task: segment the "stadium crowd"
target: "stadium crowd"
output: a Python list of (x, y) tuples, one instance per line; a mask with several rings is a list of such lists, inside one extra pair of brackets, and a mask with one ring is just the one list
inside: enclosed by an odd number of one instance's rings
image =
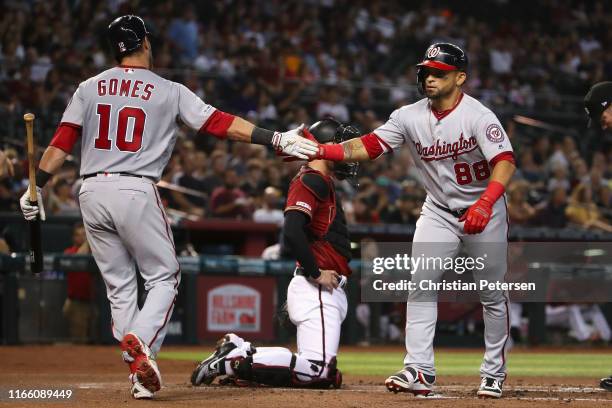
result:
[[(269, 128), (286, 129), (330, 115), (367, 133), (385, 121), (393, 108), (417, 100), (414, 65), (431, 40), (448, 40), (466, 48), (471, 59), (466, 92), (476, 96), (493, 109), (561, 109), (560, 94), (582, 96), (592, 83), (612, 77), (612, 55), (603, 48), (612, 42), (612, 9), (607, 2), (541, 1), (490, 1), (486, 8), (470, 0), (447, 8), (425, 1), (415, 7), (396, 1), (307, 0), (303, 1), (216, 1), (212, 2), (51, 0), (47, 1), (4, 1), (0, 7), (0, 126), (7, 155), (13, 160), (16, 175), (0, 183), (0, 211), (18, 210), (17, 200), (27, 185), (23, 148), (10, 143), (25, 110), (37, 113), (39, 138), (43, 146), (49, 141), (76, 84), (115, 63), (106, 52), (103, 31), (114, 16), (133, 12), (143, 16), (152, 32), (156, 72), (186, 85), (209, 103)], [(166, 205), (184, 216), (238, 218), (280, 223), (285, 192), (300, 163), (285, 164), (261, 147), (230, 143), (183, 130), (162, 180), (190, 190), (162, 190)], [(542, 134), (537, 137), (522, 136), (522, 128), (507, 117), (505, 127), (515, 146), (519, 172), (507, 191), (510, 216), (513, 224), (561, 227), (572, 225), (611, 232), (610, 185), (612, 178), (612, 152), (581, 149), (575, 132)], [(358, 188), (346, 182), (340, 185), (350, 223), (415, 223), (424, 197), (418, 174), (406, 150), (401, 150), (390, 160), (382, 159), (362, 167)], [(48, 214), (78, 214), (76, 195), (79, 185), (78, 164), (69, 162), (46, 193)]]

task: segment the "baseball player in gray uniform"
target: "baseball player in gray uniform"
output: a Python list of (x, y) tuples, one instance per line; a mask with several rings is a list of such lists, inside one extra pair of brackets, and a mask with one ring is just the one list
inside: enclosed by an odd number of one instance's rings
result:
[[(317, 149), (316, 144), (300, 136), (301, 128), (282, 133), (261, 129), (242, 119), (223, 112), (204, 102), (183, 85), (167, 80), (150, 71), (152, 56), (147, 28), (141, 17), (126, 15), (116, 19), (108, 26), (108, 34), (118, 65), (82, 82), (78, 87), (67, 107), (52, 141), (41, 159), (36, 179), (39, 206), (31, 206), (27, 193), (19, 200), (26, 220), (34, 218), (39, 214), (44, 220), (44, 210), (40, 196), (41, 189), (61, 166), (77, 141), (81, 138), (81, 162), (80, 173), (84, 180), (79, 193), (79, 202), (91, 250), (105, 282), (112, 313), (112, 330), (115, 338), (121, 341), (124, 361), (130, 366), (131, 392), (134, 398), (150, 398), (160, 389), (162, 381), (155, 359), (165, 337), (180, 281), (180, 268), (176, 257), (172, 234), (155, 184), (160, 178), (173, 150), (179, 120), (191, 128), (218, 138), (273, 146), (279, 153), (304, 159)], [(148, 297), (140, 311), (137, 304), (136, 266), (144, 279)]]
[[(585, 110), (589, 118), (588, 127), (600, 127), (602, 131), (612, 131), (612, 81), (604, 81), (596, 84), (591, 87), (584, 99)], [(608, 391), (612, 391), (612, 376), (600, 379), (600, 387)]]
[[(388, 121), (371, 133), (337, 145), (321, 144), (318, 153), (312, 158), (339, 161), (373, 160), (406, 144), (422, 175), (427, 195), (415, 232), (412, 252), (427, 257), (443, 258), (456, 256), (462, 244), (472, 257), (482, 256), (487, 243), (495, 243), (499, 246), (507, 245), (508, 222), (504, 195), (505, 189), (515, 170), (513, 150), (506, 134), (496, 116), (478, 101), (462, 92), (468, 64), (467, 55), (456, 45), (437, 42), (429, 47), (422, 62), (417, 65), (418, 89), (427, 97), (410, 105), (403, 106), (392, 113)], [(417, 395), (431, 395), (435, 378), (433, 344), (437, 314), (437, 297), (418, 289), (410, 292), (407, 305), (405, 368), (385, 380), (388, 390), (396, 392), (410, 392)], [(503, 382), (506, 376), (506, 347), (509, 331), (507, 292), (491, 289), (479, 291), (484, 313), (486, 350), (481, 368), (481, 383), (477, 393), (479, 397), (501, 398)], [(505, 250), (499, 259), (490, 259), (484, 270), (474, 273), (476, 279), (503, 282), (506, 269)], [(438, 282), (445, 270), (417, 269), (411, 279), (417, 283), (424, 280)]]

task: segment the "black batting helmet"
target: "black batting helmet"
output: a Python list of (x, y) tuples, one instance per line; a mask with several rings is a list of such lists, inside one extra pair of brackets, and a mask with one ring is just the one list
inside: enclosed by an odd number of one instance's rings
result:
[(123, 56), (132, 52), (140, 48), (146, 36), (150, 34), (142, 18), (134, 15), (124, 15), (113, 20), (108, 27), (108, 39), (116, 59), (119, 61)]
[(468, 67), (468, 61), (467, 54), (459, 47), (450, 43), (433, 43), (427, 50), (422, 61), (417, 66), (417, 85), (419, 90), (423, 95), (424, 91), (425, 71), (424, 67), (432, 68), (445, 71), (461, 71), (466, 72)]
[[(360, 132), (354, 127), (349, 125), (345, 125), (332, 118), (327, 118), (313, 124), (309, 129), (310, 133), (314, 136), (317, 141), (322, 144), (327, 143), (340, 143), (360, 136)], [(336, 162), (334, 165), (334, 175), (338, 180), (351, 179), (357, 176), (359, 166), (359, 162), (352, 162), (348, 163), (342, 162)]]
[(598, 125), (602, 114), (612, 103), (612, 81), (605, 81), (593, 85), (585, 97), (584, 102), (586, 112), (589, 118), (588, 127), (590, 127)]

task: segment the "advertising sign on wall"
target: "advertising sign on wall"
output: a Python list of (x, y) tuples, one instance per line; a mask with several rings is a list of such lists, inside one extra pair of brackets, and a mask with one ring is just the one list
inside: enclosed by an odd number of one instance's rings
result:
[(272, 320), (276, 309), (275, 300), (276, 283), (274, 278), (266, 277), (221, 277), (199, 276), (198, 281), (198, 336), (201, 340), (212, 339), (217, 339), (222, 335), (229, 332), (244, 334), (248, 339), (268, 340), (274, 337)]

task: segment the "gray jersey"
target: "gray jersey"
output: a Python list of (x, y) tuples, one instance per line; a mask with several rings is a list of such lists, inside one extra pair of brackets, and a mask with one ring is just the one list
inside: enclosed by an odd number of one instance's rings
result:
[(463, 209), (473, 204), (486, 189), (491, 173), (490, 162), (501, 153), (512, 152), (512, 146), (499, 121), (493, 112), (472, 97), (464, 94), (455, 109), (440, 119), (436, 118), (430, 107), (428, 99), (423, 99), (413, 104), (404, 106), (394, 111), (387, 122), (373, 132), (382, 140), (385, 152), (395, 149), (406, 143), (416, 164), (422, 175), (425, 188), (430, 199), (453, 210)]
[(159, 180), (173, 150), (179, 119), (192, 129), (200, 129), (215, 111), (214, 107), (205, 103), (185, 86), (165, 79), (146, 69), (123, 67), (113, 67), (81, 83), (75, 92), (62, 117), (62, 122), (82, 127), (81, 166), (81, 175), (103, 172), (115, 173), (123, 172), (144, 176)]

